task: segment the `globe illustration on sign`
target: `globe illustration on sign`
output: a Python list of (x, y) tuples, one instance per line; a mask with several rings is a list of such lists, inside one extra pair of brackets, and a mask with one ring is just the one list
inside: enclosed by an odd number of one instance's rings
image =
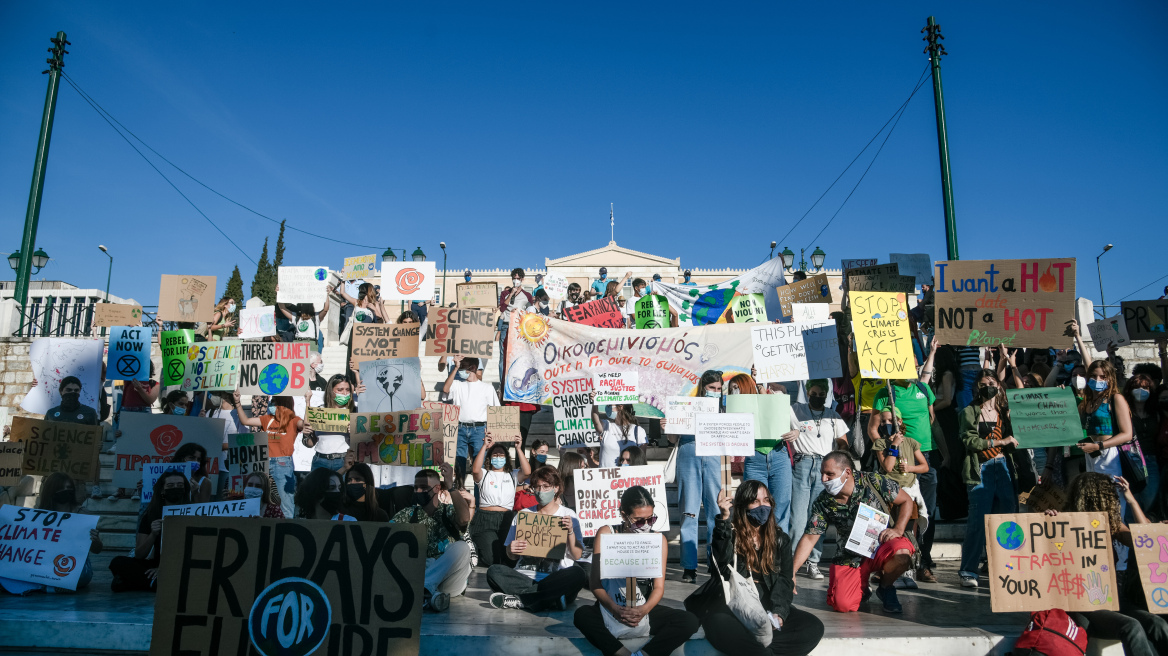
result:
[(328, 274), (327, 269), (323, 268), (318, 268), (313, 272), (314, 278), (318, 281), (323, 281), (327, 278)]
[(1016, 550), (1023, 546), (1025, 539), (1025, 535), (1020, 525), (1012, 521), (1007, 521), (1000, 524), (996, 532), (996, 540), (1001, 547), (1008, 550)]
[(277, 363), (273, 363), (266, 366), (261, 372), (259, 378), (259, 387), (264, 394), (273, 395), (281, 394), (287, 386), (289, 381), (289, 375), (287, 369), (282, 365)]

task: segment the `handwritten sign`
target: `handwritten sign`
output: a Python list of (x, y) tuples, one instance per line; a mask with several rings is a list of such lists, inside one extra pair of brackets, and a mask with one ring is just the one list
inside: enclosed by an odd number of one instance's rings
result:
[(243, 341), (239, 340), (225, 340), (221, 341), (198, 342), (187, 347), (185, 353), (170, 361), (183, 364), (184, 372), (180, 389), (186, 391), (196, 391), (235, 390), (239, 381), (240, 361)]
[(320, 407), (315, 408), (311, 407), (307, 409), (307, 419), (315, 432), (336, 432), (343, 433), (348, 432), (350, 423), (350, 412), (344, 409)]
[(683, 435), (694, 435), (694, 414), (699, 413), (716, 413), (718, 409), (718, 399), (708, 397), (670, 396), (666, 398), (662, 428), (666, 434)]
[(597, 537), (600, 573), (602, 579), (634, 578), (651, 579), (664, 577), (664, 563), (662, 559), (662, 536), (654, 533), (638, 534), (627, 534), (609, 533)]
[(993, 347), (1002, 344), (1008, 347), (1048, 347), (1064, 343), (1068, 334), (1068, 323), (1075, 318), (1076, 259), (1072, 258), (1051, 259), (938, 261), (935, 266), (936, 337), (944, 344)]
[(837, 332), (837, 326), (833, 323), (812, 322), (808, 323), (796, 323), (792, 325), (801, 326), (809, 378), (813, 379), (839, 377), (843, 376), (843, 372)]
[(870, 274), (868, 275), (848, 275), (848, 282), (849, 290), (860, 292), (866, 291), (899, 292), (907, 294), (915, 294), (915, 277), (896, 274)]
[(184, 475), (189, 481), (200, 466), (197, 462), (186, 461), (175, 463), (170, 462), (146, 463), (142, 465), (141, 474), (142, 487), (141, 492), (141, 499), (143, 503), (148, 503), (152, 500), (155, 484), (165, 474), (171, 472), (178, 472)]
[(157, 319), (163, 321), (192, 322), (208, 322), (213, 318), (215, 301), (216, 276), (169, 275), (164, 273), (161, 278)]
[(497, 308), (499, 303), (499, 294), (497, 282), (487, 282), (481, 283), (473, 282), (471, 283), (460, 283), (456, 285), (456, 299), (458, 308)]
[(254, 308), (240, 308), (239, 332), (240, 339), (258, 339), (276, 334), (275, 323), (275, 306), (261, 306)]
[(162, 331), (160, 335), (160, 347), (162, 362), (162, 371), (161, 380), (163, 387), (182, 386), (186, 373), (187, 351), (194, 343), (194, 329), (183, 329), (182, 330)]
[(122, 326), (139, 326), (141, 323), (142, 309), (140, 305), (130, 304), (101, 303), (94, 306), (95, 313), (94, 326), (99, 327)]
[[(421, 405), (422, 409), (441, 411), (441, 424), (443, 452), (444, 456), (441, 462), (455, 463), (457, 454), (457, 442), (458, 424), (460, 416), (460, 407), (451, 403), (443, 403), (436, 401), (422, 401)], [(407, 481), (412, 483), (412, 477)]]
[(571, 307), (567, 307), (563, 309), (564, 318), (568, 321), (601, 328), (624, 328), (624, 319), (621, 308), (613, 299), (603, 298)]
[(1118, 593), (1108, 517), (1103, 513), (1061, 513), (1055, 517), (1029, 513), (987, 515), (985, 519), (992, 612), (1036, 611), (1057, 608), (1067, 611), (1119, 610)]
[(552, 272), (548, 272), (545, 277), (543, 283), (544, 289), (550, 299), (559, 300), (566, 298), (569, 282), (566, 276), (562, 274)]
[(877, 264), (879, 258), (852, 258), (850, 259), (841, 259), (841, 270), (846, 271), (850, 269), (861, 267), (872, 266)]
[(731, 309), (735, 323), (768, 323), (764, 294), (739, 294), (732, 299)]
[(596, 391), (595, 404), (600, 405), (637, 403), (639, 399), (638, 386), (639, 371), (610, 371), (593, 374), (593, 386)]
[(310, 380), (307, 374), (311, 353), (309, 342), (261, 342), (240, 344), (241, 362), (239, 380), (239, 392), (245, 395), (302, 395), (307, 392)]
[(825, 322), (830, 320), (831, 306), (825, 303), (800, 303), (796, 302), (792, 304), (792, 314), (791, 318), (793, 322)]
[(425, 355), (449, 356), (460, 355), (482, 359), (495, 357), (494, 348), (495, 342), (495, 312), (461, 308), (437, 308), (429, 312)]
[(0, 443), (0, 485), (5, 487), (18, 484), (23, 476), (22, 472), (23, 444), (19, 442), (8, 441)]
[[(757, 326), (751, 328), (751, 341), (756, 379), (761, 382), (775, 382), (805, 380), (811, 378), (807, 347), (808, 338), (815, 347), (817, 371), (823, 371), (830, 366), (830, 346), (835, 328), (833, 323), (789, 323)], [(839, 355), (837, 342), (835, 353), (835, 363), (838, 370)], [(824, 332), (805, 333), (821, 328)], [(825, 330), (830, 328), (830, 333)]]
[(268, 434), (264, 432), (258, 433), (241, 433), (228, 435), (228, 441), (227, 458), (225, 464), (229, 479), (229, 490), (233, 492), (242, 493), (246, 478), (253, 473), (268, 473), (269, 465)]
[(755, 451), (755, 416), (748, 413), (698, 413), (694, 415), (695, 427), (695, 454), (699, 456), (753, 456)]
[(420, 324), (374, 324), (354, 323), (352, 335), (352, 360), (358, 363), (380, 359), (418, 357), (419, 347)]
[(110, 328), (106, 373), (106, 380), (134, 380), (145, 381), (150, 379), (150, 349), (151, 331), (138, 327), (117, 326)]
[(1131, 343), (1131, 341), (1123, 315), (1121, 313), (1109, 318), (1096, 321), (1087, 324), (1088, 331), (1092, 340), (1095, 350), (1105, 352), (1109, 346), (1124, 346)]
[(259, 517), (263, 511), (260, 507), (261, 499), (257, 498), (245, 499), (193, 504), (169, 505), (163, 506), (163, 517), (180, 516), (213, 517)]
[(1052, 509), (1061, 512), (1065, 506), (1066, 500), (1066, 492), (1052, 481), (1048, 480), (1035, 486), (1029, 491), (1019, 495), (1019, 503), (1025, 506), (1030, 513), (1040, 513)]
[(590, 394), (584, 392), (573, 394), (556, 396), (552, 398), (554, 429), (557, 449), (600, 446), (600, 437), (597, 433), (591, 418)]
[(47, 421), (18, 416), (13, 418), (10, 439), (23, 444), (22, 472), (27, 475), (31, 474), (45, 476), (59, 471), (68, 474), (77, 482), (96, 482), (98, 478), (98, 454), (101, 450), (103, 435), (101, 426), (84, 425), (72, 423)]
[(809, 277), (804, 280), (793, 282), (776, 288), (779, 298), (783, 317), (788, 318), (792, 316), (792, 303), (831, 303), (832, 297), (826, 274), (819, 274)]
[(665, 532), (669, 530), (669, 514), (665, 489), (663, 468), (659, 465), (646, 465), (609, 468), (578, 469), (574, 472), (576, 495), (576, 509), (584, 537), (593, 537), (600, 526), (621, 524), (619, 507), (621, 495), (631, 486), (642, 486), (648, 490), (654, 501), (654, 513), (658, 519), (652, 530), (656, 532)]
[(1128, 334), (1132, 340), (1156, 340), (1168, 337), (1168, 299), (1162, 300), (1134, 301), (1125, 301), (1121, 303), (1122, 311)]
[(349, 440), (359, 462), (414, 467), (432, 467), (446, 462), (444, 443), (444, 410), (419, 408), (407, 411), (379, 413), (354, 413), (350, 415)]
[(505, 442), (516, 442), (521, 439), (520, 424), (520, 410), (518, 406), (487, 406), (486, 432), (490, 434), (496, 443)]
[(1075, 396), (1071, 388), (1027, 388), (1006, 390), (1014, 434), (1019, 443), (1019, 448), (1033, 448), (1074, 445), (1084, 437)]
[(668, 300), (664, 295), (650, 294), (644, 296), (634, 304), (635, 314), (635, 325), (637, 329), (667, 328), (670, 324), (670, 317)]
[(516, 514), (515, 540), (524, 540), (528, 543), (523, 556), (546, 558), (561, 560), (566, 552), (568, 528), (563, 527), (561, 523), (562, 517), (554, 515), (549, 515), (528, 511), (521, 511)]
[(891, 253), (889, 257), (890, 262), (898, 264), (900, 275), (913, 277), (916, 285), (931, 284), (933, 277), (933, 262), (928, 253), (917, 253), (913, 254), (903, 253)]
[(168, 462), (181, 445), (191, 442), (199, 444), (209, 457), (208, 474), (214, 478), (220, 471), (225, 419), (139, 413), (122, 413), (120, 420), (122, 435), (118, 440), (114, 471), (112, 477), (115, 486), (132, 489), (141, 478), (143, 464)]
[(343, 267), (343, 279), (347, 281), (372, 279), (376, 274), (376, 254), (350, 257), (344, 258)]
[(78, 513), (62, 513), (3, 504), (0, 508), (0, 577), (36, 584), (76, 590), (82, 572), (91, 546), (90, 531), (96, 529), (99, 516)]
[(1132, 534), (1134, 551), (1148, 610), (1153, 613), (1168, 614), (1168, 524), (1128, 524)]
[(316, 308), (323, 308), (329, 282), (329, 270), (325, 267), (301, 266), (279, 266), (278, 271), (277, 303), (306, 304), (311, 304)]
[(862, 378), (889, 379), (917, 379), (907, 312), (908, 310), (905, 293), (867, 292), (849, 292), (851, 318), (855, 329), (856, 350)]

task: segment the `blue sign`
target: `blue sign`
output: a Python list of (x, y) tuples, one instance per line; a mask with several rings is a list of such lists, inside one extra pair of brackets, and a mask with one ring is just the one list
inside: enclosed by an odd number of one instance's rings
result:
[(110, 327), (106, 374), (105, 378), (109, 380), (130, 380), (147, 381), (150, 377), (150, 329), (139, 327)]

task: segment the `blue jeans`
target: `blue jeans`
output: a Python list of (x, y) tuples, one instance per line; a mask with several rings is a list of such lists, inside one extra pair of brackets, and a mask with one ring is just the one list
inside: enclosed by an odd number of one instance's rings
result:
[(337, 472), (344, 466), (344, 458), (337, 458), (331, 459), (322, 457), (318, 454), (314, 453), (313, 457), (312, 457), (310, 469), (315, 469), (322, 468)]
[[(794, 465), (790, 519), (791, 525), (792, 548), (797, 549), (799, 543), (804, 534), (812, 506), (815, 500), (823, 490), (821, 468), (823, 456), (796, 454)], [(819, 545), (823, 536), (819, 536), (807, 562), (818, 564), (821, 556)]]
[(1017, 501), (1012, 480), (1004, 458), (999, 457), (981, 464), (981, 482), (977, 485), (968, 485), (969, 510), (962, 550), (962, 557), (959, 575), (976, 578), (980, 562), (985, 546), (985, 530), (984, 517), (989, 514), (1017, 513)]
[(744, 480), (756, 480), (766, 485), (775, 502), (774, 513), (777, 526), (789, 534), (792, 496), (792, 474), (791, 463), (785, 447), (781, 444), (766, 455), (756, 451), (755, 455), (746, 457), (743, 470)]
[(464, 481), (468, 467), (468, 462), (472, 462), (477, 453), (483, 446), (485, 439), (485, 426), (473, 426), (460, 423), (458, 429), (455, 471), (460, 487)]
[(937, 503), (938, 475), (937, 469), (941, 460), (941, 454), (939, 450), (925, 452), (926, 459), (930, 467), (928, 472), (917, 475), (921, 495), (925, 503), (925, 509), (929, 517), (929, 528), (921, 538), (919, 544), (921, 555), (921, 566), (927, 568), (933, 568), (935, 564), (931, 556), (931, 551), (935, 529), (935, 521), (940, 514), (936, 511)]
[(293, 461), (292, 457), (272, 457), (269, 463), (269, 473), (279, 494), (281, 507), (285, 517), (294, 518), (294, 498), (296, 487), (296, 481)]
[(716, 517), (720, 512), (717, 503), (718, 495), (721, 490), (721, 459), (716, 456), (697, 456), (694, 435), (681, 435), (677, 444), (676, 477), (679, 493), (679, 505), (682, 513), (680, 533), (682, 569), (696, 570), (698, 561), (699, 513), (704, 504), (707, 530), (707, 543), (711, 540)]

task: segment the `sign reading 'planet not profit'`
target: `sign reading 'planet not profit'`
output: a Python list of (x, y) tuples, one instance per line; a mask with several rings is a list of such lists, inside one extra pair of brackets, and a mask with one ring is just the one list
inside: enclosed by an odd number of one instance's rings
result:
[(309, 378), (306, 374), (311, 354), (309, 342), (273, 343), (246, 343), (240, 344), (241, 360), (239, 380), (239, 390), (241, 394), (287, 395), (302, 394), (308, 390)]

